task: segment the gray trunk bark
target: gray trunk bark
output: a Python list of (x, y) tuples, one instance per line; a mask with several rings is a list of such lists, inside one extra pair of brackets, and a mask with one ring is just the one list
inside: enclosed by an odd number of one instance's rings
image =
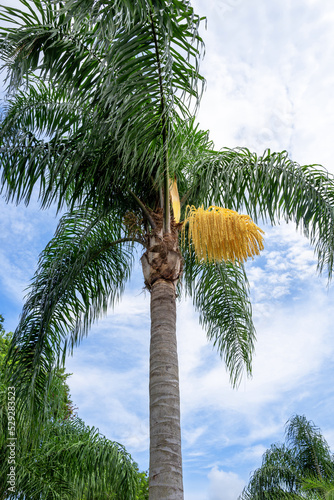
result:
[(151, 335), (150, 358), (150, 461), (149, 500), (183, 500), (182, 460), (181, 453), (180, 408), (178, 364), (176, 333), (176, 312), (175, 285), (173, 281), (159, 279), (151, 285)]

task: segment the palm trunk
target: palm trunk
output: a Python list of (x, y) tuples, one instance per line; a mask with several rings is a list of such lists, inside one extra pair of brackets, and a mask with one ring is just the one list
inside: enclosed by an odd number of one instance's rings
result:
[(182, 461), (181, 452), (180, 408), (178, 363), (176, 333), (176, 284), (182, 271), (182, 259), (178, 246), (178, 237), (179, 225), (173, 224), (171, 232), (164, 235), (160, 217), (155, 214), (157, 226), (153, 232), (147, 235), (147, 250), (141, 258), (146, 286), (151, 290), (151, 335), (150, 358), (150, 459), (149, 482), (149, 500), (183, 500)]
[(150, 358), (150, 463), (149, 496), (150, 500), (183, 500), (182, 462), (181, 451), (180, 408), (178, 364), (176, 333), (176, 315), (175, 286), (173, 282), (160, 279), (151, 286), (151, 335)]

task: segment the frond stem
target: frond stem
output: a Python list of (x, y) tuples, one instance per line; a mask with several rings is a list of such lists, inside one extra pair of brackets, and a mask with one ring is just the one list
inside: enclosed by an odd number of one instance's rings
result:
[(130, 195), (133, 197), (142, 210), (150, 224), (152, 228), (152, 229), (156, 229), (156, 224), (151, 215), (149, 211), (142, 201), (130, 190), (129, 191)]
[(72, 42), (77, 43), (78, 43), (78, 45), (83, 47), (87, 52), (101, 64), (103, 63), (103, 60), (93, 51), (85, 44), (80, 40), (79, 40), (73, 35), (66, 33), (62, 33), (63, 38), (67, 38), (71, 40)]
[(169, 192), (169, 175), (168, 162), (167, 139), (167, 122), (165, 113), (166, 109), (163, 86), (163, 82), (161, 64), (158, 45), (157, 38), (157, 34), (155, 28), (152, 12), (151, 13), (151, 24), (154, 41), (158, 72), (160, 91), (162, 130), (163, 154), (164, 185), (164, 192), (163, 203), (164, 207), (163, 218), (163, 223), (164, 233), (170, 233), (170, 215)]

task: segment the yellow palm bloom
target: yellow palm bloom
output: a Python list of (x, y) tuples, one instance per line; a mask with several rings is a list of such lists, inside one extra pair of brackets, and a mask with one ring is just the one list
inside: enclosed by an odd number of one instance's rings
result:
[(232, 210), (214, 206), (210, 206), (206, 211), (203, 207), (199, 208), (192, 206), (188, 206), (186, 212), (185, 223), (183, 227), (183, 232), (187, 221), (189, 225), (189, 240), (193, 242), (195, 254), (198, 260), (206, 260), (210, 262), (218, 261), (244, 262), (248, 258), (258, 254), (264, 248), (262, 235), (264, 233), (251, 219), (248, 215), (241, 215)]

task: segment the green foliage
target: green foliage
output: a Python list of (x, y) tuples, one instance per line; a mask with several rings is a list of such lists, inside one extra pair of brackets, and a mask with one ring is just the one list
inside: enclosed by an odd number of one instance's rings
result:
[(281, 445), (272, 445), (263, 456), (261, 467), (252, 474), (250, 481), (240, 497), (240, 500), (293, 499), (328, 500), (332, 497), (334, 489), (334, 456), (330, 451), (329, 447), (320, 430), (312, 421), (307, 421), (306, 417), (296, 415), (289, 420), (286, 425), (286, 443)]
[(3, 372), (5, 360), (9, 347), (13, 335), (10, 331), (10, 333), (6, 333), (3, 325), (4, 319), (2, 315), (0, 315), (0, 383), (4, 383), (3, 382), (1, 378)]
[[(62, 500), (80, 500), (94, 498), (117, 498), (117, 500), (126, 500), (135, 499), (139, 480), (135, 465), (126, 451), (121, 445), (110, 441), (100, 435), (96, 429), (87, 427), (78, 417), (65, 420), (51, 421), (43, 427), (39, 446), (35, 446), (28, 442), (24, 442), (22, 447), (22, 439), (19, 433), (15, 466), (16, 470), (16, 495), (8, 495), (8, 499), (27, 498), (32, 500), (52, 498)], [(0, 471), (5, 488), (8, 471), (8, 458), (6, 457)]]
[(192, 296), (195, 307), (200, 314), (200, 321), (206, 330), (209, 339), (213, 342), (224, 361), (230, 376), (231, 383), (234, 387), (240, 382), (242, 371), (246, 368), (247, 374), (251, 374), (251, 362), (255, 339), (255, 330), (253, 325), (248, 283), (244, 268), (241, 264), (223, 263), (210, 264), (197, 262), (191, 248), (185, 242), (184, 247), (185, 264), (184, 269), (184, 279), (187, 293)]
[[(55, 2), (35, 0), (21, 2), (28, 12), (3, 6), (0, 18), (15, 25), (10, 29), (4, 28), (0, 37), (1, 54), (9, 70), (11, 88), (16, 91), (6, 107), (6, 118), (2, 128), (2, 157), (7, 198), (29, 201), (34, 186), (39, 183), (42, 205), (46, 206), (56, 199), (61, 206), (70, 191), (72, 203), (84, 199), (109, 206), (113, 192), (119, 193), (127, 189), (130, 178), (136, 183), (143, 183), (152, 176), (160, 186), (164, 176), (164, 149), (175, 142), (175, 124), (182, 117), (189, 117), (188, 105), (191, 98), (197, 103), (201, 93), (201, 78), (198, 68), (202, 42), (198, 34), (199, 17), (195, 15), (189, 4), (177, 1), (135, 2), (94, 3), (91, 10), (82, 2)], [(30, 82), (28, 93), (20, 90), (25, 78)], [(50, 140), (40, 139), (46, 133)], [(37, 69), (40, 77), (32, 76)]]
[(138, 472), (139, 484), (139, 491), (137, 495), (136, 500), (149, 500), (149, 483), (148, 472)]
[[(69, 376), (64, 369), (58, 369), (53, 377), (46, 403), (46, 417), (42, 425), (37, 425), (34, 430), (34, 422), (23, 412), (20, 419), (15, 418), (14, 426), (8, 424), (14, 420), (9, 415), (15, 414), (16, 389), (8, 386), (5, 375), (5, 358), (9, 349), (12, 334), (6, 334), (2, 324), (4, 319), (0, 315), (0, 490), (0, 499), (12, 500), (45, 500), (49, 499), (70, 500), (88, 500), (93, 498), (125, 500), (135, 499), (138, 491), (144, 490), (145, 481), (130, 456), (120, 444), (111, 441), (100, 435), (98, 431), (85, 425), (77, 416), (69, 394), (69, 388), (66, 381)], [(11, 466), (15, 470), (15, 491), (9, 490), (8, 476)], [(9, 443), (16, 452), (10, 455)], [(9, 401), (15, 402), (10, 405)]]
[[(17, 388), (17, 398), (24, 397), (31, 393), (30, 408), (32, 413), (36, 404), (40, 413), (47, 408), (45, 401), (52, 379), (52, 375), (58, 368), (61, 358), (65, 356), (67, 344), (72, 349), (86, 333), (92, 321), (107, 309), (108, 304), (117, 302), (123, 290), (131, 269), (133, 249), (133, 242), (123, 238), (122, 223), (114, 212), (99, 215), (96, 211), (85, 209), (76, 209), (61, 219), (55, 236), (47, 246), (40, 258), (38, 268), (27, 299), (19, 325), (13, 337), (13, 342), (8, 355), (12, 364), (11, 381)], [(35, 377), (43, 391), (36, 391), (32, 381)], [(25, 419), (27, 410), (25, 402)]]

